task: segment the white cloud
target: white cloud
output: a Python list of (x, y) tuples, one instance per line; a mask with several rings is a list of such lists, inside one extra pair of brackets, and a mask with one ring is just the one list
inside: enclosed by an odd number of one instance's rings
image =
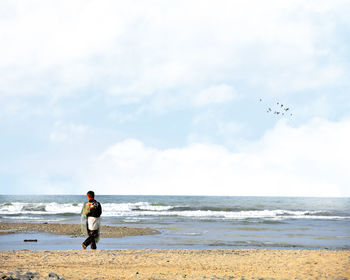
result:
[(242, 123), (234, 122), (235, 121), (232, 121), (228, 122), (219, 122), (218, 125), (218, 130), (221, 135), (226, 136), (233, 137), (237, 137), (238, 134), (243, 134), (245, 127)]
[(334, 18), (341, 18), (343, 24), (348, 24), (347, 17), (346, 1), (333, 1), (331, 5), (325, 0), (312, 5), (299, 0), (289, 2), (272, 0), (268, 1), (178, 1), (174, 2), (152, 1), (106, 1), (37, 1), (33, 2), (13, 1), (2, 1), (0, 20), (0, 53), (7, 54), (0, 60), (0, 99), (9, 99), (15, 96), (51, 96), (55, 98), (75, 94), (80, 90), (94, 88), (98, 94), (112, 96), (119, 104), (148, 102), (157, 107), (168, 106), (169, 94), (177, 95), (170, 105), (176, 102), (184, 105), (190, 91), (199, 103), (210, 101), (202, 96), (211, 85), (230, 84), (236, 81), (257, 87), (275, 90), (270, 94), (336, 85), (345, 81), (347, 71), (331, 42), (337, 41)]
[(99, 193), (112, 194), (156, 194), (201, 195), (248, 195), (301, 196), (350, 196), (349, 186), (350, 180), (348, 169), (350, 162), (350, 153), (348, 147), (350, 139), (350, 120), (345, 120), (337, 123), (319, 119), (315, 119), (304, 125), (296, 128), (290, 127), (286, 122), (281, 121), (260, 140), (241, 146), (237, 152), (231, 152), (222, 146), (206, 144), (192, 144), (186, 147), (163, 150), (145, 146), (142, 142), (132, 139), (126, 140), (115, 144), (108, 149), (78, 176), (82, 186), (93, 185)]
[(211, 104), (228, 102), (232, 100), (236, 97), (236, 94), (232, 87), (229, 86), (225, 84), (223, 84), (216, 86), (212, 86), (203, 90), (198, 93), (200, 94), (195, 95), (194, 100), (195, 105), (200, 106)]
[(51, 141), (60, 143), (61, 142), (72, 142), (80, 139), (81, 140), (88, 132), (88, 127), (83, 125), (73, 124), (74, 123), (65, 124), (61, 122), (57, 121), (54, 125), (52, 130), (50, 134), (50, 139)]
[(187, 142), (190, 143), (220, 143), (227, 147), (235, 147), (246, 138), (249, 134), (249, 130), (246, 124), (241, 122), (232, 120), (232, 118), (225, 118), (225, 115), (227, 115), (227, 111), (220, 107), (216, 108), (209, 107), (205, 107), (204, 110), (200, 110), (193, 118), (191, 124), (191, 132), (187, 136)]

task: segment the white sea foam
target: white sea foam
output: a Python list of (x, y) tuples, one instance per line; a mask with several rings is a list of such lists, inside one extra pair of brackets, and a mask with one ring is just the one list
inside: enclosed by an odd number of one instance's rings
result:
[[(270, 219), (274, 220), (295, 219), (349, 219), (350, 217), (346, 217), (331, 215), (325, 215), (323, 211), (307, 211), (277, 210), (224, 211), (202, 210), (192, 209), (188, 207), (182, 207), (183, 210), (178, 210), (180, 206), (176, 206), (153, 205), (147, 202), (139, 202), (131, 203), (102, 203), (104, 217), (125, 217), (128, 222), (134, 221), (133, 219), (144, 217), (168, 216), (173, 217), (188, 217), (202, 219), (230, 219), (234, 220), (249, 219)], [(14, 202), (12, 203), (4, 203), (0, 205), (0, 215), (4, 215), (8, 217), (17, 215), (26, 216), (31, 214), (36, 215), (49, 215), (80, 214), (83, 203), (76, 204), (68, 203), (58, 203), (54, 202), (48, 203), (30, 203)], [(184, 210), (188, 208), (191, 210)]]
[[(42, 218), (35, 216), (37, 217), (29, 216), (21, 216), (21, 219), (26, 220), (36, 220), (36, 221), (41, 219)], [(7, 218), (7, 219), (11, 219), (16, 220), (18, 219), (18, 216), (14, 217), (15, 216), (10, 216), (8, 217)]]
[(0, 205), (0, 214), (13, 214), (11, 215), (19, 214), (23, 215), (24, 214), (39, 214), (43, 215), (48, 214), (55, 214), (74, 213), (79, 214), (83, 205), (83, 203), (78, 204), (74, 205), (70, 203), (62, 204), (53, 202), (51, 203), (30, 203), (12, 202), (14, 203)]
[(200, 232), (184, 232), (186, 233), (181, 233), (178, 235), (191, 236), (200, 236), (204, 234)]
[(147, 202), (138, 202), (134, 203), (104, 203), (103, 206), (103, 210), (109, 212), (118, 212), (123, 211), (121, 212), (130, 211), (140, 210), (149, 211), (165, 211), (169, 210), (173, 208), (173, 206), (165, 206), (153, 205)]

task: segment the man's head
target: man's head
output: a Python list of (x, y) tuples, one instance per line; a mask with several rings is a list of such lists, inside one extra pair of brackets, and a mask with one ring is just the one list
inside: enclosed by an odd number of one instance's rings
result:
[(91, 200), (89, 199), (94, 199), (95, 194), (94, 193), (93, 191), (88, 191), (87, 194), (88, 199)]

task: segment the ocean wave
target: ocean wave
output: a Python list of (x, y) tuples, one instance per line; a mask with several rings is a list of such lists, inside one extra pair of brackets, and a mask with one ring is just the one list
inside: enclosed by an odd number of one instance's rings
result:
[[(289, 219), (350, 219), (350, 217), (341, 213), (337, 213), (328, 211), (292, 210), (285, 210), (281, 209), (275, 210), (260, 210), (252, 208), (232, 207), (195, 206), (167, 205), (159, 203), (152, 203), (141, 201), (132, 203), (102, 203), (103, 212), (103, 216), (110, 217), (124, 217), (127, 219), (141, 217), (161, 217), (165, 216), (174, 217), (193, 218), (203, 220), (214, 219), (230, 219), (234, 220), (255, 219), (260, 219), (274, 221)], [(15, 202), (9, 203), (7, 202), (0, 204), (0, 215), (4, 216), (17, 215), (50, 215), (71, 216), (80, 215), (81, 209), (84, 203), (58, 203), (54, 202), (48, 203), (31, 203)]]
[(24, 205), (21, 210), (21, 211), (28, 212), (34, 211), (35, 212), (45, 212), (46, 210), (46, 205), (36, 205), (30, 204), (28, 205)]
[(102, 205), (104, 212), (122, 212), (143, 211), (154, 211), (158, 212), (167, 211), (173, 208), (173, 206), (155, 204), (151, 204), (147, 202), (138, 202), (134, 203), (105, 203)]
[(254, 208), (238, 207), (224, 207), (206, 206), (175, 206), (171, 208), (170, 211), (212, 211), (231, 212), (250, 211), (255, 211), (259, 210), (258, 208)]
[[(339, 219), (350, 218), (350, 217), (336, 216), (328, 216), (314, 215), (310, 215), (310, 211), (300, 211), (278, 210), (247, 211), (234, 212), (218, 211), (213, 211), (209, 210), (205, 211), (201, 210), (195, 211), (126, 211), (118, 211), (104, 212), (104, 216), (113, 216), (117, 217), (130, 216), (134, 217), (141, 216), (160, 216), (187, 217), (209, 219), (207, 218), (222, 219), (231, 219), (235, 220), (250, 219), (273, 219), (277, 220), (290, 219)], [(309, 213), (309, 216), (304, 214)]]
[(74, 206), (70, 203), (64, 204), (52, 202), (53, 203), (31, 203), (13, 202), (10, 204), (7, 203), (0, 205), (0, 215), (12, 215), (35, 214), (48, 215), (57, 214), (62, 215), (67, 214), (71, 214), (75, 215), (80, 214), (83, 203), (78, 204)]
[[(312, 216), (326, 216), (324, 217), (330, 216), (334, 216), (334, 213), (325, 211), (308, 211), (303, 215)], [(337, 215), (342, 215), (339, 213), (337, 213)]]
[[(21, 218), (20, 216), (21, 220), (33, 220), (38, 221), (42, 219), (41, 217), (35, 216), (21, 216)], [(6, 219), (10, 219), (17, 220), (18, 218), (18, 216), (7, 216)]]

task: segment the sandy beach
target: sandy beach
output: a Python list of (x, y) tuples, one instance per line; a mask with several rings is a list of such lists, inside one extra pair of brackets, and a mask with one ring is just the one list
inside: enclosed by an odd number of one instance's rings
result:
[[(350, 251), (345, 247), (340, 250), (331, 250), (318, 248), (314, 250), (307, 248), (292, 249), (266, 248), (256, 249), (228, 246), (223, 249), (200, 248), (195, 250), (191, 248), (183, 249), (160, 249), (156, 247), (142, 247), (158, 249), (142, 249), (135, 241), (140, 236), (147, 241), (149, 237), (159, 238), (163, 243), (172, 239), (167, 239), (169, 231), (160, 231), (150, 228), (103, 225), (101, 229), (101, 243), (105, 240), (113, 241), (113, 238), (118, 238), (118, 242), (127, 239), (131, 247), (124, 249), (109, 247), (98, 246), (99, 250), (71, 250), (79, 247), (82, 240), (81, 226), (77, 224), (63, 224), (48, 222), (37, 223), (20, 221), (15, 223), (5, 222), (0, 222), (0, 232), (3, 241), (0, 253), (0, 279), (17, 279), (21, 280), (40, 279), (147, 279), (153, 280), (178, 279), (263, 279), (267, 280), (288, 279), (330, 279), (341, 280), (350, 279)], [(35, 239), (38, 235), (37, 249), (33, 250), (28, 247), (23, 247), (28, 243), (23, 240), (25, 235)], [(52, 240), (59, 239), (58, 250), (51, 249), (50, 244), (42, 242), (44, 237), (42, 233), (47, 234)], [(9, 239), (18, 235), (19, 250), (14, 250)], [(239, 237), (240, 227), (232, 228), (232, 241)], [(61, 246), (66, 237), (71, 240), (67, 250), (62, 250)], [(271, 224), (279, 234), (284, 224)], [(195, 241), (203, 236), (190, 235), (188, 238)], [(256, 232), (258, 228), (248, 227)], [(190, 233), (194, 232), (191, 224), (191, 231), (185, 231)], [(249, 232), (243, 231), (248, 236)], [(348, 231), (344, 232), (345, 238)]]
[(0, 275), (20, 274), (24, 275), (29, 272), (33, 273), (34, 278), (47, 279), (49, 274), (55, 273), (58, 277), (66, 279), (179, 279), (320, 279), (350, 279), (350, 251), (304, 250), (241, 249), (229, 250), (173, 250), (147, 249), (145, 250), (95, 250), (43, 251), (2, 251), (0, 255)]
[[(83, 236), (80, 225), (74, 224), (65, 224), (43, 223), (0, 223), (0, 234), (8, 234), (24, 232), (42, 232), (56, 234), (67, 235), (76, 237), (79, 236)], [(111, 226), (103, 225), (101, 228), (101, 238), (118, 238), (126, 236), (134, 236), (156, 234), (160, 233), (156, 230), (147, 228), (117, 227), (118, 226)]]

